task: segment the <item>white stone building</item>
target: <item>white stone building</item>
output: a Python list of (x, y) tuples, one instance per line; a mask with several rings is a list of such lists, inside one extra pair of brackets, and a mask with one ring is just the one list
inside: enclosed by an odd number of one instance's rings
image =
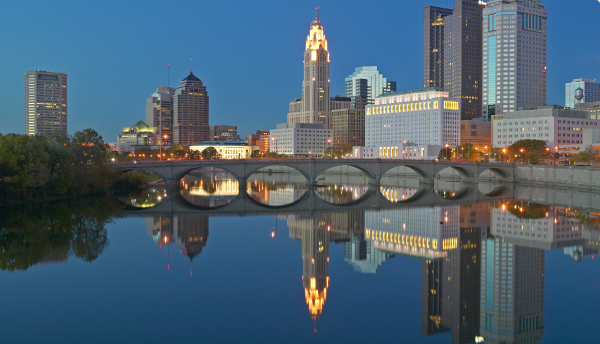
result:
[(545, 141), (547, 145), (550, 149), (554, 149), (560, 145), (569, 144), (581, 144), (583, 139), (583, 130), (587, 128), (600, 128), (600, 120), (593, 120), (589, 119), (589, 114), (585, 111), (580, 111), (561, 108), (557, 106), (547, 106), (529, 110), (518, 111), (506, 113), (503, 119), (494, 120), (493, 125), (492, 139), (494, 148), (505, 148), (518, 141), (528, 139)]
[(322, 156), (326, 153), (326, 149), (333, 145), (333, 130), (329, 129), (323, 124), (313, 123), (285, 123), (283, 124), (278, 124), (276, 129), (270, 130), (270, 152), (274, 152), (280, 154), (286, 154), (287, 156), (306, 157), (315, 157)]
[(258, 146), (253, 145), (249, 145), (245, 142), (223, 141), (207, 141), (196, 145), (190, 146), (189, 151), (196, 150), (201, 152), (205, 149), (211, 147), (215, 148), (221, 159), (243, 159), (250, 158), (253, 151), (257, 151), (259, 149)]
[(422, 145), (418, 145), (408, 142), (395, 142), (397, 143), (380, 144), (370, 147), (353, 147), (352, 158), (363, 159), (373, 158), (392, 159), (419, 160), (434, 160), (439, 157), (439, 153), (443, 146), (426, 144)]
[(460, 99), (449, 98), (449, 93), (440, 88), (433, 87), (421, 89), (383, 94), (375, 99), (375, 104), (366, 106), (365, 135), (365, 147), (375, 147), (382, 144), (389, 144), (406, 141), (418, 145), (432, 145), (443, 146), (447, 144), (451, 147), (460, 146)]

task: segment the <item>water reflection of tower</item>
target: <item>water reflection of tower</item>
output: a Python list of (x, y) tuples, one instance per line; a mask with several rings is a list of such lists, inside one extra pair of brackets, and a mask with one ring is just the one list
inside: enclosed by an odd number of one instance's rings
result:
[(155, 216), (146, 218), (146, 224), (148, 233), (159, 245), (169, 244), (173, 242), (177, 243), (183, 253), (185, 253), (191, 260), (202, 251), (206, 244), (209, 232), (209, 221), (208, 216), (196, 214), (182, 214), (171, 216)]
[(328, 268), (329, 256), (329, 242), (336, 237), (332, 233), (329, 219), (327, 217), (305, 218), (292, 215), (287, 217), (287, 222), (289, 229), (289, 235), (294, 239), (302, 241), (303, 276), (302, 274), (305, 297), (311, 317), (317, 323), (327, 297), (327, 290), (329, 286)]
[(489, 227), (490, 215), (490, 205), (477, 205), (470, 207), (460, 207), (460, 227), (458, 231), (457, 246), (449, 250), (445, 258), (437, 259), (430, 259), (423, 262), (422, 285), (422, 333), (427, 336), (443, 332), (450, 331), (454, 343), (472, 343), (479, 334), (480, 308), (481, 232)]
[(501, 236), (491, 236), (487, 230), (482, 238), (481, 309), (480, 321), (481, 327), (481, 335), (486, 343), (537, 343), (543, 335), (544, 317), (544, 275), (545, 253), (543, 249), (518, 246), (508, 242)]

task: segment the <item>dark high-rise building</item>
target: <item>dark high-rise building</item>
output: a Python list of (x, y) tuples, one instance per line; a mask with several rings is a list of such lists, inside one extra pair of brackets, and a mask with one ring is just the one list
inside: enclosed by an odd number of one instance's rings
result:
[(454, 10), (434, 7), (426, 7), (424, 11), (424, 86), (429, 87), (433, 86), (442, 87), (450, 93), (450, 98), (461, 98), (461, 119), (466, 120), (481, 117), (482, 91), (482, 27), (484, 3), (479, 0), (456, 0)]
[(174, 108), (173, 123), (173, 144), (180, 144), (188, 146), (209, 140), (210, 135), (209, 116), (209, 99), (206, 88), (200, 79), (195, 76), (190, 71), (190, 75), (181, 81), (180, 85), (175, 91), (173, 107)]
[(346, 147), (350, 149), (342, 152), (335, 152), (338, 154), (342, 154), (351, 153), (351, 147), (365, 145), (365, 110), (353, 109), (332, 110), (332, 128), (334, 133), (333, 142), (333, 146), (338, 149)]
[(444, 327), (442, 324), (443, 309), (442, 305), (443, 301), (443, 266), (444, 262), (441, 258), (436, 260), (424, 260), (422, 263), (422, 309), (421, 320), (422, 334), (426, 336), (446, 332), (450, 329)]
[(424, 88), (435, 87), (444, 88), (444, 18), (452, 14), (454, 10), (430, 6), (424, 8), (424, 28), (423, 32), (424, 36), (423, 84)]

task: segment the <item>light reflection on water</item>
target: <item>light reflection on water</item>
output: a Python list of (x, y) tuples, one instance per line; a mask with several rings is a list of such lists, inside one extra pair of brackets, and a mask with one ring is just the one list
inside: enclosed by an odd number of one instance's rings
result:
[[(128, 303), (143, 303), (142, 295), (155, 295), (156, 291), (171, 290), (163, 295), (183, 309), (162, 319), (165, 327), (188, 321), (190, 313), (203, 320), (203, 330), (171, 333), (171, 340), (190, 340), (202, 334), (207, 342), (304, 342), (308, 341), (446, 343), (534, 343), (557, 342), (554, 336), (588, 342), (600, 334), (595, 326), (595, 307), (600, 301), (600, 272), (595, 259), (600, 248), (600, 211), (530, 202), (519, 191), (520, 199), (489, 203), (412, 207), (401, 204), (418, 196), (420, 188), (409, 182), (391, 182), (388, 178), (377, 190), (394, 206), (383, 209), (365, 209), (341, 206), (338, 213), (286, 213), (282, 207), (276, 216), (214, 218), (208, 214), (182, 213), (152, 213), (152, 207), (165, 192), (157, 188), (121, 199), (122, 203), (101, 202), (105, 205), (30, 207), (0, 213), (1, 276), (0, 295), (10, 294), (21, 303), (3, 305), (1, 322), (14, 324), (2, 331), (7, 343), (21, 335), (21, 328), (35, 334), (36, 329), (28, 327), (47, 321), (35, 310), (54, 307), (51, 301), (57, 292), (64, 303), (79, 303), (83, 300), (59, 292), (80, 288), (82, 269), (112, 281), (102, 286), (108, 290), (118, 285), (118, 292), (129, 295), (127, 304), (116, 304), (114, 311), (131, 315)], [(220, 173), (186, 175), (180, 193), (188, 202), (205, 207), (224, 205), (236, 198), (239, 187), (236, 180)], [(307, 194), (306, 183), (271, 173), (258, 173), (246, 182), (246, 193), (255, 200), (269, 206), (289, 204)], [(369, 192), (368, 182), (338, 183), (337, 177), (328, 174), (314, 190), (316, 195), (333, 204), (346, 204), (359, 200)], [(465, 185), (437, 183), (434, 190), (446, 203), (465, 190)], [(91, 309), (105, 317), (105, 325), (116, 326), (101, 307), (78, 307), (62, 320), (84, 318)], [(252, 338), (238, 337), (227, 317), (236, 313), (236, 321), (255, 329)], [(268, 322), (283, 330), (275, 334), (261, 326), (265, 319), (255, 315), (267, 299), (269, 303)], [(69, 333), (46, 329), (46, 342), (70, 341)], [(154, 318), (168, 311), (169, 305), (140, 308)], [(62, 263), (65, 268), (55, 271), (61, 278), (49, 279), (39, 273)], [(27, 322), (19, 322), (6, 316), (23, 310), (30, 315)], [(388, 321), (395, 318), (394, 327), (371, 329), (372, 323)], [(546, 298), (546, 290), (570, 291), (559, 298)], [(30, 306), (25, 301), (33, 291), (44, 299)], [(580, 321), (587, 321), (586, 333), (570, 332)], [(152, 341), (134, 327), (126, 329), (143, 341)], [(123, 233), (130, 229), (130, 244), (119, 247)], [(100, 327), (87, 330), (98, 338), (107, 340)], [(570, 303), (580, 317), (564, 317), (561, 312), (568, 312)], [(565, 278), (577, 282), (577, 292), (572, 294), (571, 283), (562, 284)], [(27, 281), (7, 271), (27, 271)], [(73, 264), (77, 259), (95, 263), (81, 267)], [(369, 318), (347, 316), (349, 308)], [(101, 268), (108, 266), (121, 274), (106, 274)], [(88, 297), (108, 302), (102, 292)], [(142, 221), (121, 217), (142, 216)], [(129, 275), (142, 266), (142, 274)], [(555, 306), (564, 301), (568, 304), (557, 310)], [(494, 190), (496, 186), (482, 187), (478, 190)], [(159, 277), (164, 269), (172, 275)], [(160, 268), (147, 263), (159, 261)], [(150, 319), (138, 314), (142, 322)], [(127, 210), (134, 204), (139, 210)], [(45, 290), (49, 282), (55, 288)]]

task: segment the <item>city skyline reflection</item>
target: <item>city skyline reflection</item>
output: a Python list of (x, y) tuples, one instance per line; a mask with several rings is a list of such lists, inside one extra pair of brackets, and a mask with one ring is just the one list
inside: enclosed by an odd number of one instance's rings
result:
[[(301, 312), (313, 321), (312, 332), (317, 332), (339, 314), (339, 297), (353, 288), (338, 276), (339, 263), (333, 272), (330, 259), (342, 261), (355, 275), (374, 276), (383, 270), (398, 269), (398, 262), (406, 268), (418, 266), (421, 274), (410, 283), (420, 283), (420, 298), (417, 292), (404, 296), (421, 299), (420, 334), (424, 340), (429, 337), (448, 336), (448, 343), (532, 343), (543, 342), (546, 319), (546, 304), (555, 300), (546, 300), (546, 254), (551, 250), (560, 250), (564, 260), (572, 264), (594, 259), (600, 248), (600, 212), (514, 200), (490, 203), (420, 207), (404, 207), (376, 210), (350, 208), (340, 212), (315, 214), (277, 213), (280, 232), (288, 228), (289, 239), (301, 243), (289, 255), (302, 258), (302, 287), (289, 297), (295, 299), (302, 298), (306, 308), (287, 310), (293, 313)], [(61, 240), (49, 236), (38, 251), (24, 251), (29, 244), (17, 230), (23, 229), (35, 235), (56, 223), (55, 214), (65, 212), (64, 219), (73, 217), (64, 209), (53, 208), (39, 216), (34, 224), (4, 213), (0, 219), (1, 271), (25, 271), (36, 265), (66, 262), (72, 254), (90, 262), (95, 261), (109, 245), (105, 225), (123, 214), (118, 210), (80, 217), (90, 230), (83, 231), (77, 222), (63, 222), (63, 227), (72, 229), (74, 234)], [(228, 256), (227, 246), (215, 239), (208, 243), (209, 227), (223, 240), (221, 217), (192, 213), (158, 214), (145, 217), (145, 232), (156, 245), (156, 249), (165, 252), (167, 271), (182, 255), (190, 262), (197, 261), (196, 269), (206, 270), (209, 264), (215, 264), (213, 256)], [(307, 191), (301, 183), (264, 181), (257, 179), (246, 185), (248, 195), (256, 201), (269, 205), (287, 204), (303, 197)], [(213, 206), (227, 200), (239, 186), (229, 187), (227, 177), (185, 179), (182, 190), (190, 190), (189, 197), (207, 197), (203, 205)], [(332, 192), (321, 195), (327, 202), (343, 204), (359, 199), (368, 191), (368, 186), (335, 184), (320, 187)], [(390, 203), (401, 203), (417, 195), (419, 189), (395, 186), (381, 186), (380, 191)], [(271, 242), (285, 236), (275, 236), (278, 227), (255, 228), (250, 234), (263, 238), (259, 242)], [(158, 189), (128, 199), (136, 199), (136, 203), (152, 202), (165, 191)], [(291, 263), (285, 268), (300, 272), (300, 263)], [(203, 253), (213, 245), (221, 250)], [(78, 212), (85, 213), (91, 210), (78, 208)], [(25, 217), (32, 217), (31, 208)], [(419, 313), (410, 315), (419, 319)]]

